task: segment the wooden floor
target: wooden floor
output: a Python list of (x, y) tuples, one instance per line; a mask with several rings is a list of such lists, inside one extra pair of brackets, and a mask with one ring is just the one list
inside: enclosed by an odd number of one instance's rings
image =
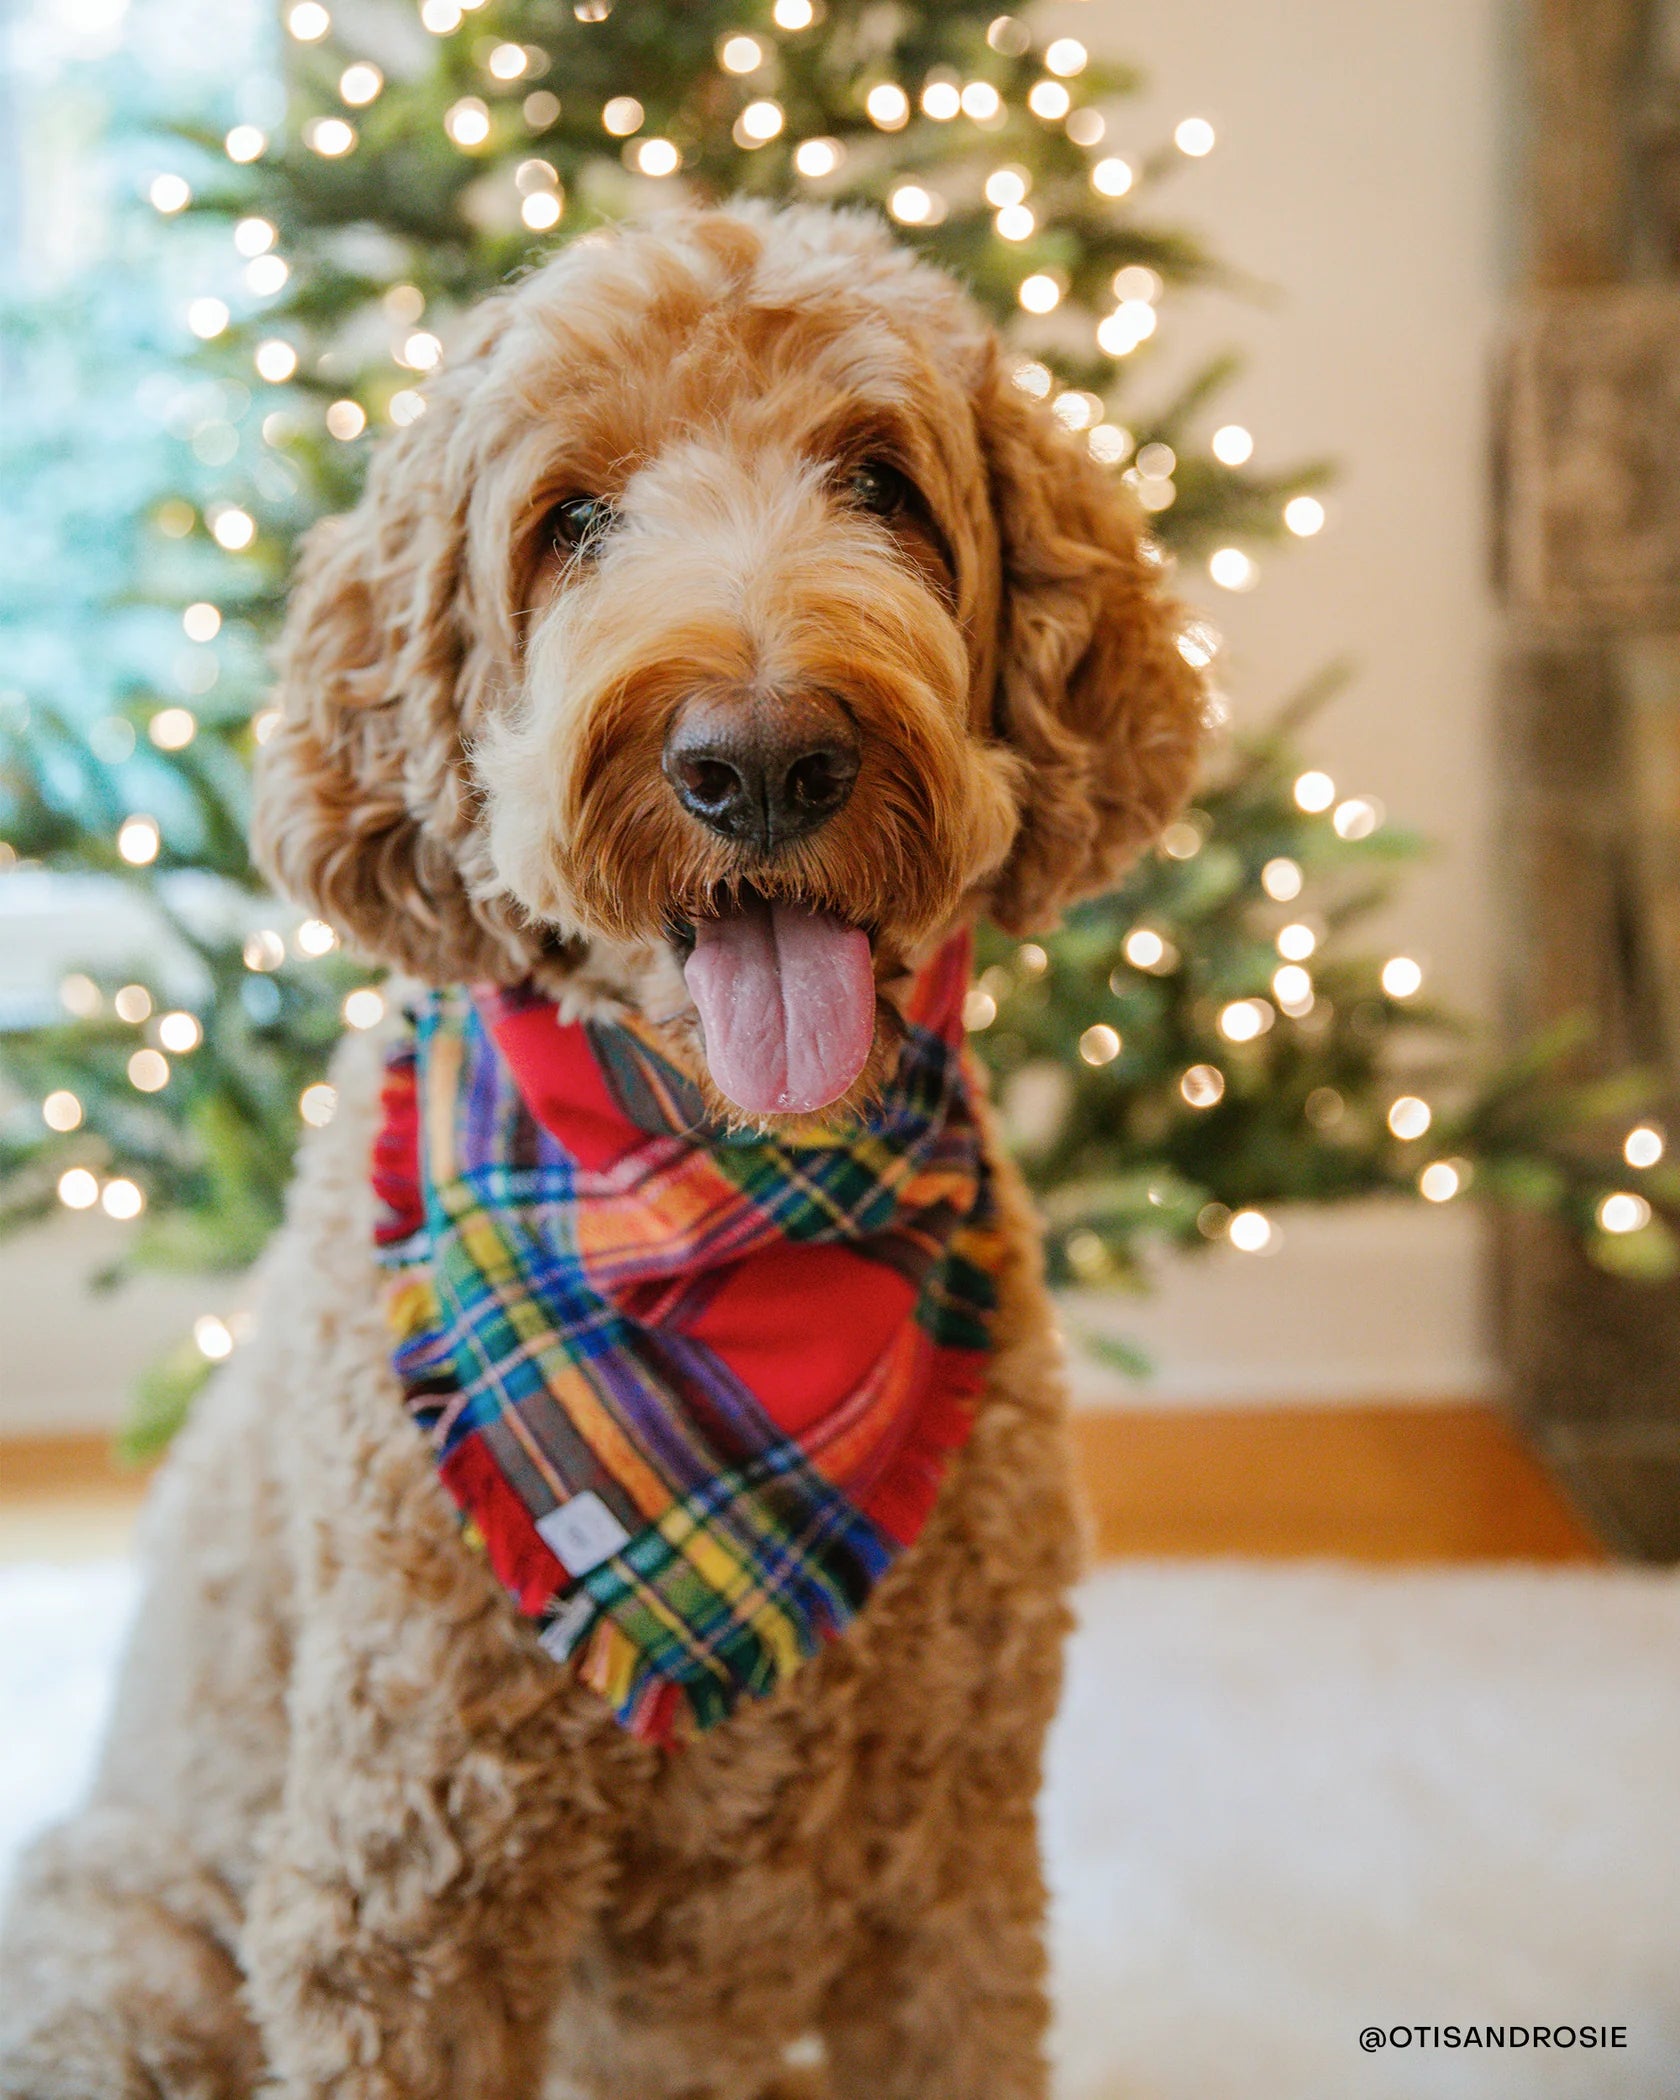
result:
[[(1606, 1558), (1513, 1432), (1487, 1407), (1466, 1404), (1082, 1412), (1075, 1417), (1075, 1435), (1099, 1552), (1105, 1557), (1326, 1556), (1371, 1563), (1588, 1562)], [(126, 1550), (144, 1485), (143, 1478), (117, 1467), (102, 1436), (0, 1438), (0, 1560), (81, 1558)]]

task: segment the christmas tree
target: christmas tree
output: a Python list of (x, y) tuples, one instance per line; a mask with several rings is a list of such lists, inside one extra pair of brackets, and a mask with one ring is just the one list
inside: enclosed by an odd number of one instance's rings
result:
[[(1114, 151), (1110, 126), (1134, 76), (987, 4), (874, 5), (874, 0), (484, 0), (290, 2), (283, 15), (284, 113), (275, 124), (195, 121), (159, 144), (138, 205), (200, 241), (178, 319), (199, 345), (164, 477), (136, 504), (130, 597), (177, 620), (188, 647), (172, 684), (132, 677), (98, 723), (76, 714), (62, 673), (27, 677), (0, 732), (0, 858), (117, 877), (143, 894), (161, 945), (150, 973), (75, 971), (62, 985), (63, 1015), (0, 1040), (21, 1103), (0, 1138), (7, 1215), (21, 1219), (59, 1202), (134, 1220), (133, 1259), (243, 1265), (275, 1222), (298, 1127), (332, 1115), (324, 1058), (339, 1028), (376, 1022), (383, 996), (326, 927), (263, 897), (244, 856), (247, 763), (268, 729), (262, 667), (298, 534), (353, 499), (371, 442), (426, 411), (425, 385), (465, 307), (558, 244), (631, 212), (742, 193), (870, 206), (969, 286), (1017, 351), (1016, 379), (1134, 489), (1182, 589), (1247, 587), (1258, 540), (1321, 527), (1320, 468), (1257, 474), (1250, 434), (1216, 415), (1225, 359), (1173, 389), (1151, 379), (1172, 289), (1219, 275), (1202, 246), (1155, 216), (1171, 176), (1214, 147), (1212, 127), (1192, 116), (1151, 156)], [(1258, 740), (1213, 739), (1206, 788), (1122, 889), (1039, 942), (988, 934), (967, 1017), (1046, 1210), (1058, 1278), (1125, 1279), (1149, 1242), (1275, 1244), (1270, 1206), (1399, 1190), (1441, 1202), (1470, 1191), (1567, 1215), (1604, 1259), (1635, 1271), (1669, 1265), (1674, 1245), (1655, 1207), (1677, 1198), (1655, 1125), (1627, 1129), (1638, 1085), (1572, 1090), (1553, 1076), (1562, 1043), (1481, 1077), (1452, 1020), (1429, 1007), (1415, 963), (1360, 950), (1356, 930), (1415, 843), (1296, 755), (1305, 702)], [(230, 1336), (213, 1321), (152, 1394), (162, 1420)], [(1198, 616), (1180, 641), (1193, 663), (1215, 665), (1219, 634)]]

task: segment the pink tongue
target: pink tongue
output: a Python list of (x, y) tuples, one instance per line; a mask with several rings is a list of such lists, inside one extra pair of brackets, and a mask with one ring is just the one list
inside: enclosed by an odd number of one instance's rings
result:
[(748, 1113), (811, 1113), (844, 1095), (865, 1066), (875, 1034), (875, 992), (868, 935), (829, 914), (790, 904), (755, 900), (724, 916), (697, 922), (695, 948), (685, 968), (686, 982), (700, 1012), (710, 1073), (723, 1095)]

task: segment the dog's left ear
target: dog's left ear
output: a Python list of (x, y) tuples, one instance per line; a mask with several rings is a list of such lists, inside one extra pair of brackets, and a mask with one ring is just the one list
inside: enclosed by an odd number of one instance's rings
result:
[(1124, 488), (1011, 382), (1002, 354), (994, 354), (974, 400), (1000, 542), (1002, 578), (994, 732), (1024, 760), (1023, 819), (1015, 845), (992, 887), (989, 914), (1007, 932), (1049, 928), (1070, 904), (1110, 886), (1178, 808), (1191, 784), (1201, 723), (1202, 683), (1177, 646), (1184, 615), (1161, 588), (1161, 568), (1146, 555), (1141, 519)]

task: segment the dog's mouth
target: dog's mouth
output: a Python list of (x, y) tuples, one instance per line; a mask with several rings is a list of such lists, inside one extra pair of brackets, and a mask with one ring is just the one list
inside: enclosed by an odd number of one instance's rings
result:
[(876, 1029), (876, 992), (869, 932), (831, 912), (794, 899), (768, 898), (746, 884), (713, 894), (708, 912), (672, 926), (671, 935), (702, 1024), (708, 1068), (721, 1094), (749, 1115), (816, 1113), (845, 1096), (868, 1064)]

